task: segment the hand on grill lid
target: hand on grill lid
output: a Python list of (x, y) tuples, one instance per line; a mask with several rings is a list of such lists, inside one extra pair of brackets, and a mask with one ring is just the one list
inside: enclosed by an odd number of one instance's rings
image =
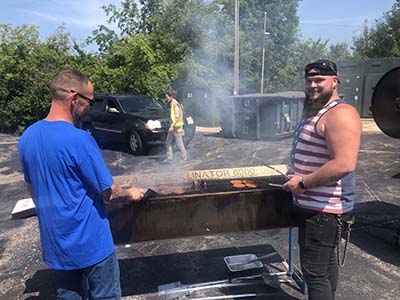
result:
[(132, 187), (126, 190), (130, 195), (131, 199), (133, 202), (137, 202), (141, 200), (143, 198), (144, 194), (144, 190), (136, 187)]

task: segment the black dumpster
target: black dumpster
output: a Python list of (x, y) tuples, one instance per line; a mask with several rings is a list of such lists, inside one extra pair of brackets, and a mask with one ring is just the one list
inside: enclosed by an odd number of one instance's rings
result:
[(220, 123), (222, 130), (222, 134), (227, 137), (234, 137), (248, 139), (259, 139), (286, 136), (290, 136), (301, 120), (304, 98), (304, 92), (281, 92), (283, 93), (263, 94), (256, 94), (233, 96), (220, 100), (218, 106), (220, 113)]

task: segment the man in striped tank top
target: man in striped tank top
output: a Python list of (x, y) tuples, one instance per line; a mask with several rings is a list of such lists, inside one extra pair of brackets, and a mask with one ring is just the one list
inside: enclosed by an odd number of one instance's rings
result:
[(326, 60), (319, 60), (307, 65), (305, 69), (305, 98), (303, 112), (303, 119), (296, 131), (291, 154), (292, 174), (282, 188), (292, 192), (295, 206), (294, 216), (299, 222), (299, 243), (301, 267), (308, 286), (308, 292), (309, 300), (334, 300), (339, 276), (336, 248), (338, 240), (338, 224), (349, 218), (353, 208), (355, 185), (355, 171), (361, 136), (361, 125), (360, 118), (355, 108), (340, 98), (337, 89), (339, 82), (336, 63)]

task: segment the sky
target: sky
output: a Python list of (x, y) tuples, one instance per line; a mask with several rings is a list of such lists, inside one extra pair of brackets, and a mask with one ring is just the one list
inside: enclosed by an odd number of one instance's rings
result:
[[(79, 43), (83, 42), (99, 24), (106, 24), (107, 17), (101, 7), (108, 4), (113, 3), (118, 6), (121, 0), (0, 0), (0, 24), (10, 24), (14, 27), (23, 24), (35, 25), (39, 26), (41, 37), (45, 38), (55, 31), (58, 26), (64, 24), (67, 30)], [(368, 20), (370, 26), (374, 24), (376, 19), (381, 19), (384, 12), (390, 11), (395, 0), (339, 0), (333, 1), (311, 0), (301, 0), (298, 11), (302, 39), (311, 38), (315, 40), (319, 38), (323, 41), (327, 40), (331, 43), (347, 42), (351, 46), (353, 36), (358, 35), (362, 32), (364, 21)]]
[(367, 20), (369, 26), (374, 25), (376, 20), (382, 20), (383, 14), (391, 10), (395, 0), (338, 0), (332, 1), (310, 0), (304, 0), (299, 3), (298, 14), (300, 22), (300, 28), (303, 39), (311, 38), (315, 40), (319, 38), (323, 41), (329, 40), (329, 42), (334, 44), (342, 42), (346, 42), (351, 46), (353, 35), (361, 35), (365, 20)]

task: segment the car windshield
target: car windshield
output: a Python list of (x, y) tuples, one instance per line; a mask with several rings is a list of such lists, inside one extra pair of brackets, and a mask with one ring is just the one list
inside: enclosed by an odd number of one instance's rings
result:
[(162, 105), (151, 98), (147, 96), (143, 96), (137, 95), (139, 96), (118, 96), (117, 98), (119, 102), (126, 113), (137, 111), (140, 110), (162, 109), (164, 109)]

